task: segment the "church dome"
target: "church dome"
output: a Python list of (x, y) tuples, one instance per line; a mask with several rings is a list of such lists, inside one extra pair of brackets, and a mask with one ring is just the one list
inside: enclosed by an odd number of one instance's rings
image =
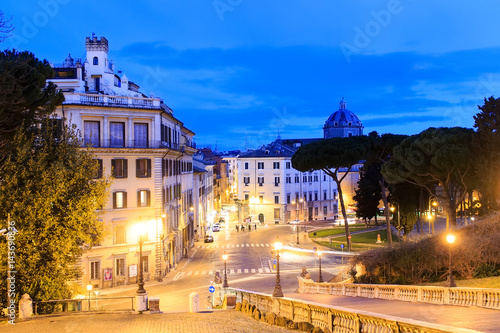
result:
[(325, 123), (324, 128), (324, 138), (337, 137), (345, 137), (349, 136), (362, 135), (362, 124), (358, 117), (351, 111), (346, 108), (346, 103), (343, 97), (339, 104), (339, 109), (330, 115), (330, 116)]

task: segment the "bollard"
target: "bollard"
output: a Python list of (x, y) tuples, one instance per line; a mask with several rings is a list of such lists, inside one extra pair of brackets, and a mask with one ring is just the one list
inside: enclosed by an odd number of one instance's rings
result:
[(195, 292), (193, 292), (190, 294), (189, 307), (189, 312), (194, 313), (198, 313), (199, 311), (199, 294)]
[(19, 318), (22, 319), (28, 318), (32, 316), (33, 315), (32, 300), (29, 295), (25, 293), (21, 298), (19, 302)]

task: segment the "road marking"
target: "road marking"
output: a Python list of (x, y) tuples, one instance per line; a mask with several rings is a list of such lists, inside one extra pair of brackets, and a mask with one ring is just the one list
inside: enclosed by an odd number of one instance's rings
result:
[(267, 248), (268, 246), (269, 248), (269, 244), (265, 244)]
[(194, 272), (190, 271), (187, 273), (187, 276), (193, 275), (191, 274)]
[(244, 269), (244, 273), (248, 273), (250, 271), (248, 269)]
[(253, 244), (251, 244), (251, 247), (255, 247), (255, 245)]
[(243, 270), (239, 269), (237, 271), (238, 274), (242, 273), (242, 271)]
[(236, 247), (239, 247), (239, 244), (236, 244)]
[(205, 274), (207, 273), (204, 269), (201, 274), (203, 275), (207, 275)]
[(262, 248), (263, 246), (264, 248), (264, 244), (260, 244)]
[(174, 276), (174, 281), (179, 280), (184, 274), (184, 272), (181, 272), (177, 273), (175, 277)]
[(258, 268), (258, 272), (261, 273), (263, 272), (263, 269), (262, 268)]
[(210, 270), (209, 273), (211, 276), (213, 274), (213, 270)]
[(224, 245), (222, 245), (221, 248), (224, 248)]
[(246, 247), (249, 247), (249, 244), (247, 242)]
[(266, 267), (264, 267), (264, 271), (269, 273), (270, 271), (270, 269)]
[(190, 257), (190, 260), (189, 258), (185, 264), (182, 269), (184, 269), (188, 266), (192, 259)]
[(251, 269), (252, 274), (253, 273), (256, 273), (256, 269)]
[(236, 246), (233, 244), (232, 243), (231, 248), (234, 248)]
[(197, 271), (193, 274), (196, 275), (200, 274), (199, 273), (199, 271)]

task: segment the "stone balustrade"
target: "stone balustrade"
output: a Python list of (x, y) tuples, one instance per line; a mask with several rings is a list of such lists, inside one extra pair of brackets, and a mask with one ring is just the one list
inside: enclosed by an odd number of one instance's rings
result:
[[(416, 320), (371, 313), (370, 312), (323, 304), (290, 298), (277, 298), (270, 295), (245, 290), (230, 288), (226, 288), (220, 295), (229, 294), (236, 294), (236, 302), (242, 303), (245, 299), (250, 305), (254, 305), (261, 313), (267, 313), (272, 312), (279, 316), (287, 318), (295, 322), (306, 322), (322, 329), (328, 328), (331, 332), (368, 333), (427, 333), (431, 332), (440, 333), (450, 332), (459, 333), (479, 333), (477, 331), (442, 325), (423, 322)], [(312, 287), (303, 283), (302, 287), (313, 289)], [(327, 287), (326, 290), (339, 290), (339, 288), (331, 288)], [(316, 286), (314, 291), (319, 290)], [(376, 288), (371, 288), (375, 292)]]
[(340, 296), (344, 296), (374, 298), (403, 301), (453, 305), (462, 306), (474, 306), (500, 310), (500, 289), (452, 287), (454, 288), (431, 286), (397, 285), (384, 285), (341, 283), (318, 283), (304, 278), (298, 277), (300, 293), (313, 293)]
[(142, 108), (153, 109), (160, 109), (160, 98), (148, 98), (125, 96), (117, 96), (97, 94), (71, 93), (65, 93), (65, 100), (64, 104), (75, 104), (94, 105), (116, 107)]

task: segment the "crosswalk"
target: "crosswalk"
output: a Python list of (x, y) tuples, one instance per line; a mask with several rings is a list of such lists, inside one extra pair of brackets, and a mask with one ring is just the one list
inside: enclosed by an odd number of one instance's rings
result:
[[(245, 268), (227, 269), (227, 275), (246, 274), (269, 273), (271, 272), (270, 268), (266, 267), (260, 267), (256, 268)], [(174, 278), (174, 280), (178, 280), (184, 277), (197, 276), (214, 276), (216, 270), (192, 270), (190, 271), (178, 272)], [(223, 269), (218, 271), (222, 274), (223, 273)]]
[(271, 247), (271, 245), (266, 243), (267, 244), (259, 243), (252, 243), (232, 244), (224, 245), (208, 244), (208, 243), (203, 245), (199, 245), (198, 248), (218, 248), (222, 249), (226, 248), (243, 248), (262, 247)]

